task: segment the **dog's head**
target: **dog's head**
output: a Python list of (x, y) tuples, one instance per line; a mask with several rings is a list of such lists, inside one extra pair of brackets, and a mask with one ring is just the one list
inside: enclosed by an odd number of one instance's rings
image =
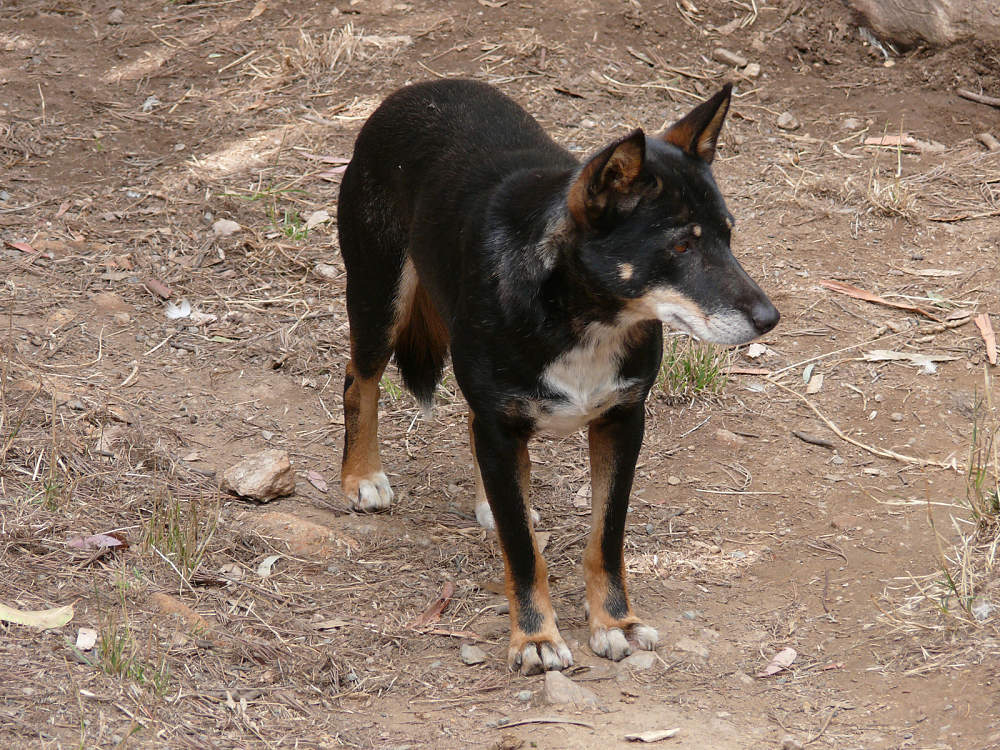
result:
[(640, 129), (604, 148), (581, 168), (567, 194), (568, 211), (578, 231), (575, 253), (587, 276), (605, 293), (622, 301), (624, 314), (641, 318), (657, 318), (673, 329), (686, 332), (702, 340), (725, 344), (742, 344), (772, 329), (779, 321), (779, 313), (759, 286), (750, 278), (730, 251), (730, 239), (734, 223), (710, 171), (717, 140), (730, 104), (731, 83), (658, 136), (646, 137)]

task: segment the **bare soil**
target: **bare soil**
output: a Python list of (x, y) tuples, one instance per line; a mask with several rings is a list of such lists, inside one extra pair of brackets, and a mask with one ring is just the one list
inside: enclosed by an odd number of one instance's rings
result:
[[(883, 59), (837, 3), (597, 0), (499, 0), (130, 2), (24, 1), (0, 6), (0, 603), (31, 610), (75, 604), (72, 622), (52, 631), (0, 624), (0, 736), (5, 747), (479, 747), (600, 748), (626, 746), (625, 733), (680, 728), (662, 747), (722, 749), (806, 745), (831, 748), (1000, 748), (998, 613), (968, 627), (947, 616), (921, 620), (906, 605), (914, 581), (930, 581), (955, 534), (948, 506), (961, 500), (986, 356), (982, 337), (961, 311), (1000, 313), (1000, 155), (986, 153), (975, 134), (1000, 131), (1000, 110), (957, 98), (958, 87), (1000, 95), (1000, 50), (974, 44)], [(391, 513), (354, 515), (337, 489), (342, 428), (340, 392), (348, 335), (335, 221), (339, 172), (362, 121), (388, 92), (407, 82), (454, 74), (489, 80), (524, 104), (559, 141), (583, 154), (635, 126), (655, 131), (730, 78), (739, 85), (714, 171), (738, 221), (734, 250), (784, 313), (762, 356), (733, 352), (729, 383), (719, 397), (651, 398), (626, 551), (635, 605), (662, 634), (655, 666), (636, 671), (595, 658), (587, 651), (580, 560), (588, 523), (585, 437), (533, 443), (533, 502), (541, 514), (557, 610), (578, 664), (569, 677), (596, 692), (601, 708), (580, 710), (542, 703), (542, 678), (509, 674), (498, 547), (475, 523), (463, 400), (448, 377), (430, 419), (396, 388), (383, 394), (383, 458), (398, 496)], [(295, 495), (261, 507), (219, 493), (215, 476), (241, 457), (270, 447), (288, 450), (299, 477)], [(931, 316), (854, 299), (819, 285), (835, 279), (928, 311)], [(159, 284), (212, 318), (168, 320)], [(875, 349), (946, 357), (931, 367), (864, 359)], [(80, 550), (68, 538), (114, 530), (128, 549)], [(456, 592), (436, 623), (410, 627), (450, 581)], [(903, 151), (865, 147), (865, 138), (905, 133), (921, 142)], [(712, 59), (720, 45), (761, 66), (758, 78)], [(786, 646), (798, 651), (791, 669), (764, 679), (754, 676)], [(458, 648), (474, 641), (488, 654), (483, 665), (463, 665)], [(89, 652), (74, 646), (79, 627), (96, 628), (102, 640)], [(803, 372), (811, 363), (823, 386), (806, 396)], [(235, 220), (238, 232), (215, 236), (217, 219)], [(109, 642), (123, 647), (117, 675)], [(787, 111), (798, 127), (776, 126)]]

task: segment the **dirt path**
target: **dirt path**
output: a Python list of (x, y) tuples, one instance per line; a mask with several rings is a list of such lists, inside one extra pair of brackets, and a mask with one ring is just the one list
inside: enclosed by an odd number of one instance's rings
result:
[[(941, 555), (956, 559), (958, 534), (969, 538), (965, 469), (983, 404), (984, 342), (969, 313), (1000, 313), (1000, 155), (987, 153), (974, 136), (986, 130), (1000, 137), (999, 110), (956, 98), (954, 86), (1000, 93), (1000, 50), (967, 45), (937, 54), (920, 51), (892, 58), (864, 43), (840, 7), (803, 10), (799, 3), (347, 2), (313, 5), (282, 0), (136, 4), (25, 2), (0, 7), (0, 602), (28, 610), (75, 604), (74, 619), (63, 628), (41, 631), (0, 624), (0, 736), (11, 747), (624, 747), (626, 733), (678, 728), (676, 736), (653, 747), (999, 748), (1000, 588), (982, 556), (944, 563), (968, 574), (949, 594), (942, 580)], [(465, 74), (493, 82), (531, 110), (558, 141), (584, 153), (636, 125), (654, 132), (724, 80), (738, 81), (734, 105), (714, 170), (738, 222), (734, 249), (784, 317), (760, 356), (744, 347), (725, 361), (732, 374), (721, 395), (651, 398), (626, 551), (636, 606), (660, 629), (662, 645), (652, 663), (613, 664), (592, 657), (586, 647), (580, 556), (588, 523), (585, 439), (533, 443), (533, 497), (546, 543), (559, 622), (579, 664), (568, 676), (596, 694), (596, 708), (547, 705), (541, 678), (510, 675), (499, 557), (494, 541), (475, 524), (463, 401), (450, 377), (432, 416), (390, 386), (383, 401), (384, 459), (398, 495), (390, 514), (351, 514), (337, 490), (342, 422), (339, 404), (348, 333), (336, 250), (336, 193), (354, 135), (380, 98), (406, 81)], [(215, 472), (267, 446), (288, 450), (299, 477), (295, 496), (258, 508), (216, 490)], [(866, 303), (818, 283), (835, 279), (926, 312)], [(455, 586), (440, 620), (425, 629), (409, 627), (450, 581)], [(115, 531), (127, 544), (113, 551), (67, 545), (71, 537)], [(203, 316), (168, 320), (160, 284)], [(776, 652), (793, 647), (798, 655), (788, 671), (756, 677)], [(905, 150), (866, 147), (866, 138), (909, 133)], [(480, 665), (462, 664), (458, 649), (474, 641), (487, 655)], [(935, 361), (878, 361), (877, 351), (933, 356)], [(745, 56), (741, 70), (712, 59), (717, 47)], [(99, 645), (75, 648), (79, 628), (95, 628)], [(218, 219), (236, 221), (233, 234), (217, 235)]]

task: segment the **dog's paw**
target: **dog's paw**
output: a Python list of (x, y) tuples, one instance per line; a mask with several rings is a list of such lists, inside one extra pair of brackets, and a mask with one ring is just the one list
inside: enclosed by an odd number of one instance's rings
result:
[(373, 512), (385, 510), (389, 508), (394, 495), (386, 475), (380, 471), (365, 477), (349, 477), (344, 479), (343, 486), (345, 494), (354, 510), (365, 512)]
[[(475, 513), (477, 521), (484, 529), (491, 531), (495, 531), (496, 525), (491, 509), (486, 501), (478, 502), (475, 507)], [(540, 517), (537, 511), (531, 507), (530, 512), (531, 522), (533, 526), (539, 523)]]
[(639, 623), (622, 628), (614, 627), (609, 628), (601, 627), (593, 627), (589, 643), (591, 650), (597, 655), (615, 661), (619, 661), (632, 653), (632, 646), (633, 642), (640, 650), (654, 650), (658, 642), (658, 634), (655, 629)]
[(570, 650), (561, 637), (557, 636), (552, 639), (537, 642), (530, 641), (519, 647), (512, 645), (509, 654), (508, 661), (510, 668), (514, 671), (519, 671), (525, 676), (539, 674), (548, 671), (560, 671), (573, 665), (573, 658)]

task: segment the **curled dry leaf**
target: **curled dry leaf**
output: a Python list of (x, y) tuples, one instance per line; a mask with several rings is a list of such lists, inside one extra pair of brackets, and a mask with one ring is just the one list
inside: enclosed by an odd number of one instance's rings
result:
[(627, 741), (633, 742), (652, 743), (657, 742), (674, 737), (680, 732), (680, 728), (674, 728), (663, 730), (655, 730), (638, 733), (627, 734), (623, 737)]
[(787, 647), (777, 653), (763, 670), (755, 675), (759, 678), (769, 677), (786, 669), (791, 665), (797, 656), (797, 652), (793, 648)]
[(16, 609), (0, 603), (0, 621), (3, 621), (45, 629), (59, 628), (67, 624), (72, 618), (74, 614), (73, 604), (45, 610), (33, 610), (25, 611)]
[(148, 278), (143, 282), (147, 289), (153, 294), (163, 299), (169, 299), (172, 295), (171, 289), (161, 282), (153, 278)]
[(85, 550), (95, 550), (107, 548), (118, 548), (127, 549), (129, 545), (124, 535), (119, 532), (112, 532), (108, 533), (100, 533), (87, 536), (79, 535), (70, 536), (67, 540), (67, 546), (74, 548)]
[(329, 221), (331, 215), (325, 209), (313, 211), (306, 220), (305, 229), (310, 230), (322, 223)]
[(448, 581), (443, 585), (441, 593), (438, 598), (427, 607), (414, 621), (410, 623), (409, 627), (414, 628), (422, 627), (434, 622), (438, 619), (450, 601), (455, 591), (454, 582)]
[(997, 365), (998, 361), (997, 340), (988, 313), (982, 313), (974, 319), (975, 324), (979, 330), (984, 340), (986, 347), (988, 360), (991, 365)]
[(329, 489), (328, 484), (321, 474), (314, 470), (308, 470), (305, 474), (306, 480), (318, 490), (325, 493)]
[(262, 560), (259, 564), (256, 571), (258, 576), (262, 578), (266, 578), (271, 574), (274, 564), (282, 555), (269, 555)]
[(181, 299), (178, 304), (168, 302), (164, 309), (164, 313), (167, 318), (172, 320), (190, 317), (192, 310), (190, 303), (185, 299)]

